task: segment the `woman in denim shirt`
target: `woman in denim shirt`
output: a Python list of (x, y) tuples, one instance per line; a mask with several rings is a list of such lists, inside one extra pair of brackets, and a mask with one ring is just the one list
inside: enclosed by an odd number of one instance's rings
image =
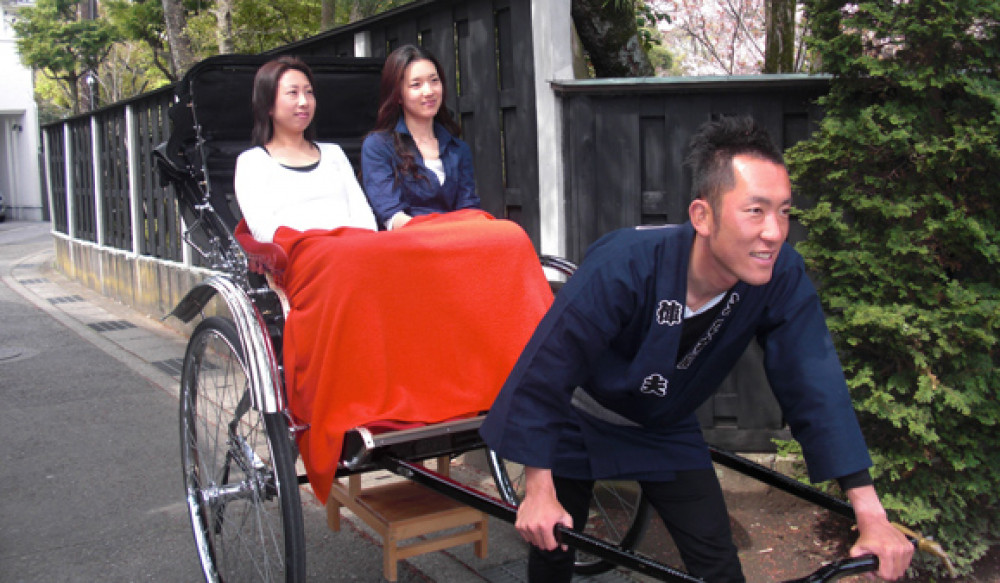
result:
[(414, 216), (470, 208), (480, 208), (480, 200), (476, 192), (471, 150), (458, 136), (460, 129), (444, 105), (446, 95), (441, 73), (442, 69), (436, 58), (424, 48), (406, 45), (395, 50), (387, 57), (382, 74), (379, 108), (375, 128), (366, 138), (362, 147), (362, 172), (364, 189), (380, 225), (388, 229), (402, 227)]

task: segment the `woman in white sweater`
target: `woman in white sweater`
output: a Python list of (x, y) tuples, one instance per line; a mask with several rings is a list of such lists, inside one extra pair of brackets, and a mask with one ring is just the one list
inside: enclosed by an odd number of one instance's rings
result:
[(252, 100), (254, 123), (252, 138), (253, 147), (241, 153), (237, 160), (234, 183), (238, 203), (252, 235), (260, 242), (271, 242), (278, 227), (283, 226), (300, 231), (349, 227), (377, 230), (375, 218), (346, 156), (337, 144), (317, 143), (312, 123), (316, 107), (312, 72), (304, 62), (293, 56), (281, 56), (261, 66), (255, 77)]

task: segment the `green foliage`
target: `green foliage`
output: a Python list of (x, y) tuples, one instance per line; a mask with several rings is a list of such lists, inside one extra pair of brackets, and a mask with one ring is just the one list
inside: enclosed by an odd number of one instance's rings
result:
[[(80, 79), (90, 71), (97, 76), (100, 103), (109, 103), (160, 87), (177, 80), (172, 71), (162, 0), (107, 0), (100, 2), (102, 13), (92, 20), (78, 20), (79, 0), (39, 0), (36, 5), (19, 8), (19, 17), (15, 24), (19, 51), (25, 64), (43, 72), (54, 83), (36, 83), (36, 97), (49, 119), (79, 112)], [(233, 15), (233, 45), (235, 52), (252, 54), (268, 51), (319, 33), (322, 0), (235, 0)], [(218, 24), (215, 0), (184, 0), (188, 32), (195, 57), (200, 61), (219, 52)], [(406, 4), (413, 0), (343, 0), (336, 3), (336, 23), (343, 24)]]
[[(660, 21), (670, 22), (670, 16), (663, 12), (644, 2), (636, 2), (634, 8), (638, 31), (645, 50), (649, 53), (654, 47), (662, 47), (662, 38), (657, 26)], [(658, 55), (661, 59), (665, 54), (672, 62), (672, 57), (668, 51), (662, 50)], [(670, 68), (671, 64), (669, 61), (665, 68)]]
[(812, 32), (811, 49), (820, 57), (824, 71), (835, 75), (830, 92), (822, 101), (826, 115), (813, 137), (789, 150), (788, 162), (797, 191), (814, 205), (800, 214), (809, 238), (798, 246), (817, 279), (857, 410), (875, 460), (876, 487), (892, 517), (939, 540), (963, 571), (1000, 540), (1000, 437), (1000, 345), (1000, 81), (997, 68), (1000, 63), (1000, 4), (992, 0), (920, 0), (849, 3), (830, 0), (806, 0), (804, 4)]
[(88, 72), (95, 71), (117, 37), (117, 31), (104, 19), (80, 20), (78, 14), (79, 2), (67, 0), (38, 0), (36, 4), (19, 9), (18, 18), (13, 25), (17, 38), (17, 49), (24, 64), (42, 71), (48, 77), (61, 83), (72, 98), (73, 111), (79, 111), (78, 82)]
[(399, 6), (410, 3), (415, 0), (350, 0), (352, 1), (343, 3), (351, 5), (348, 14), (348, 19), (343, 21), (345, 23), (358, 19), (365, 18), (378, 14)]
[(670, 22), (670, 16), (645, 3), (637, 3), (634, 7), (639, 36), (652, 66), (657, 76), (680, 76), (682, 72), (679, 61), (671, 50), (664, 45), (662, 32), (658, 28), (658, 22)]
[(655, 44), (648, 49), (648, 57), (658, 76), (680, 76), (684, 74), (679, 61), (671, 51), (665, 47), (659, 44)]
[(147, 45), (133, 41), (115, 43), (101, 67), (99, 75), (102, 87), (102, 94), (107, 103), (119, 101), (139, 94), (159, 88), (171, 82), (167, 72), (154, 62), (155, 56)]
[(103, 4), (110, 24), (115, 27), (122, 41), (122, 46), (127, 45), (131, 49), (138, 43), (145, 48), (140, 51), (144, 53), (141, 59), (146, 65), (156, 69), (160, 74), (153, 73), (154, 84), (165, 78), (170, 81), (174, 81), (171, 75), (162, 1), (158, 0), (106, 0)]
[(236, 5), (234, 16), (234, 39), (237, 52), (254, 53), (265, 51), (320, 33), (321, 0), (243, 0)]
[[(236, 3), (233, 17), (235, 50), (239, 53), (255, 53), (267, 51), (321, 33), (322, 0), (240, 0)], [(347, 24), (355, 19), (368, 17), (408, 3), (413, 0), (340, 0), (336, 5), (335, 22), (339, 25)]]
[(39, 122), (45, 124), (72, 115), (73, 106), (72, 97), (63, 85), (39, 72), (34, 73), (34, 92), (38, 102)]

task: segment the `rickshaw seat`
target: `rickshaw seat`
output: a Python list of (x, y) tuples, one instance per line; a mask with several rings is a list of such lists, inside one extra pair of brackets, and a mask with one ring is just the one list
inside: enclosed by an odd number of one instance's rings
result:
[(278, 296), (284, 316), (288, 316), (290, 305), (287, 296), (284, 292), (284, 274), (289, 259), (283, 248), (276, 244), (257, 241), (250, 232), (245, 220), (241, 218), (234, 231), (234, 235), (246, 255), (249, 270), (254, 273), (264, 275), (270, 287)]
[[(270, 290), (287, 294), (297, 307), (287, 312), (281, 336), (289, 408), (298, 420), (314, 429), (299, 436), (300, 448), (318, 498), (324, 501), (344, 454), (345, 437), (352, 428), (378, 420), (434, 421), (487, 410), (552, 297), (531, 242), (520, 228), (508, 221), (498, 221), (480, 210), (469, 210), (418, 217), (404, 230), (382, 234), (355, 229), (338, 229), (328, 235), (280, 229), (274, 245), (254, 240), (244, 223), (233, 230), (254, 269), (273, 275), (284, 274)], [(401, 270), (424, 294), (412, 294), (413, 286), (402, 288), (395, 282), (383, 286), (385, 270)], [(401, 320), (385, 307), (423, 310), (419, 326), (411, 326), (413, 319)], [(433, 343), (418, 343), (431, 329), (440, 332)], [(468, 277), (468, 273), (498, 274), (497, 282), (485, 277)], [(501, 317), (495, 306), (514, 306)], [(358, 386), (366, 387), (364, 400), (358, 402)], [(455, 356), (448, 359), (433, 358), (443, 353)], [(513, 269), (524, 277), (508, 277)], [(293, 248), (303, 255), (285, 255)], [(291, 264), (302, 259), (302, 270)], [(395, 427), (394, 433), (412, 434)]]
[(257, 241), (250, 232), (245, 220), (241, 218), (236, 227), (234, 234), (238, 242), (245, 251), (248, 262), (248, 267), (252, 272), (264, 275), (270, 275), (280, 286), (289, 259), (283, 248), (276, 244)]
[[(486, 514), (417, 484), (408, 482), (386, 484), (381, 486), (362, 488), (360, 474), (351, 474), (346, 484), (337, 479), (332, 483), (327, 503), (328, 527), (335, 531), (340, 531), (341, 509), (347, 508), (377, 532), (383, 540), (383, 576), (390, 582), (398, 579), (397, 561), (407, 558), (456, 546), (472, 543), (477, 557), (486, 558), (488, 550), (488, 520)], [(264, 275), (280, 299), (286, 316), (289, 308), (283, 289), (283, 278), (288, 262), (287, 254), (280, 245), (255, 240), (244, 219), (240, 219), (233, 233), (245, 253), (250, 271)], [(428, 423), (391, 420), (379, 420), (365, 424), (364, 428), (372, 434), (378, 435), (426, 427)], [(438, 472), (445, 476), (450, 474), (450, 457), (446, 455), (436, 458)], [(472, 413), (460, 417), (474, 417)]]

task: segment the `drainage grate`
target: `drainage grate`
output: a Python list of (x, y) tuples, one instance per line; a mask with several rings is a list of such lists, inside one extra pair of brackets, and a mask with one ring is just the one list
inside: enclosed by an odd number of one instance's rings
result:
[(42, 263), (22, 263), (14, 266), (14, 268), (22, 269), (39, 267)]
[(33, 278), (31, 279), (18, 280), (18, 283), (24, 285), (30, 285), (48, 283), (50, 281), (46, 278)]
[[(179, 377), (182, 375), (184, 358), (172, 358), (164, 360), (153, 362), (151, 364), (165, 373), (172, 376)], [(206, 370), (216, 370), (220, 367), (204, 360), (201, 363), (201, 367)]]
[(103, 332), (135, 328), (136, 326), (130, 322), (123, 320), (117, 320), (113, 321), (105, 321), (87, 324), (88, 326), (98, 332)]
[(49, 298), (48, 300), (51, 304), (55, 305), (59, 304), (80, 302), (84, 301), (84, 297), (77, 295), (73, 295), (71, 296), (64, 296)]
[(153, 362), (151, 364), (165, 373), (171, 376), (180, 377), (183, 369), (183, 358), (173, 358), (165, 360)]

